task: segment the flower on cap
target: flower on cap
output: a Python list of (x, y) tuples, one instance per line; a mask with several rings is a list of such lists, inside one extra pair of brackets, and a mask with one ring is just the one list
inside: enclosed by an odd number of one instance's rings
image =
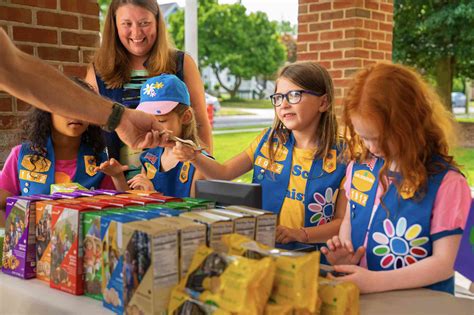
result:
[(144, 93), (149, 96), (154, 97), (156, 94), (154, 88), (154, 84), (146, 84), (146, 87), (144, 89)]
[(156, 82), (154, 86), (155, 86), (156, 89), (160, 89), (165, 85), (161, 82)]

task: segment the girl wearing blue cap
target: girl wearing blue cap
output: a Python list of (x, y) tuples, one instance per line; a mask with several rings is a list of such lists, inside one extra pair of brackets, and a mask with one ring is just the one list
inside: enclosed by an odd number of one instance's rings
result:
[(277, 229), (276, 242), (283, 243), (295, 241), (310, 243), (322, 243), (337, 233), (344, 214), (346, 203), (345, 193), (340, 193), (341, 182), (344, 177), (345, 165), (338, 162), (337, 158), (340, 147), (337, 135), (337, 124), (333, 109), (333, 85), (329, 73), (318, 64), (311, 62), (289, 64), (282, 69), (276, 83), (276, 93), (269, 97), (275, 109), (275, 118), (272, 128), (264, 131), (252, 142), (247, 150), (239, 154), (222, 165), (178, 143), (173, 150), (178, 160), (191, 162), (207, 178), (230, 180), (242, 175), (253, 169), (253, 182), (261, 184), (263, 192), (262, 199), (263, 208), (279, 214), (279, 225)]
[[(120, 174), (126, 168), (113, 158), (99, 166), (104, 173), (112, 176), (114, 183), (123, 190), (131, 189), (156, 190), (168, 196), (181, 197), (188, 197), (193, 194), (194, 181), (200, 176), (190, 162), (180, 162), (172, 153), (172, 147), (159, 147), (146, 150), (139, 156), (142, 167), (141, 173), (129, 180), (128, 185)], [(156, 116), (155, 117), (162, 124), (163, 128), (173, 135), (186, 140), (190, 140), (198, 146), (200, 142), (197, 132), (196, 122), (191, 105), (189, 93), (185, 83), (176, 76), (169, 74), (165, 74), (148, 79), (142, 86), (140, 104), (136, 109)]]

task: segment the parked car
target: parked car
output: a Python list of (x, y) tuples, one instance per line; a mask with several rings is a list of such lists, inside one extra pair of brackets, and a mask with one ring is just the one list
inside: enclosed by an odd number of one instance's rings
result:
[(219, 111), (221, 107), (221, 105), (217, 97), (211, 95), (207, 93), (205, 93), (205, 98), (207, 106), (208, 105), (212, 105), (214, 112)]
[(467, 100), (467, 99), (464, 93), (460, 92), (452, 92), (451, 95), (451, 99), (452, 107), (463, 107), (465, 108)]

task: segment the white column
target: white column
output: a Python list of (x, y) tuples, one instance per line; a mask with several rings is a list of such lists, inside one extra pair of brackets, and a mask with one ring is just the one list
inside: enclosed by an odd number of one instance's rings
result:
[(186, 52), (192, 56), (196, 63), (198, 63), (198, 18), (197, 16), (198, 0), (186, 0), (185, 5), (185, 48)]

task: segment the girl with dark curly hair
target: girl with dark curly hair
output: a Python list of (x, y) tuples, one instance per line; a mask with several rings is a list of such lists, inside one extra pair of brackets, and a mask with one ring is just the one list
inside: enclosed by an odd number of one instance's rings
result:
[[(51, 184), (60, 183), (76, 182), (87, 188), (114, 188), (112, 181), (102, 173), (95, 171), (95, 167), (107, 159), (104, 149), (105, 147), (100, 128), (79, 120), (73, 119), (43, 111), (35, 108), (30, 113), (25, 122), (24, 143), (13, 148), (7, 159), (0, 177), (0, 207), (4, 207), (6, 197), (14, 195), (22, 195), (26, 196), (39, 193), (49, 193)], [(86, 88), (92, 89), (92, 87), (83, 81), (75, 78), (76, 83)]]

